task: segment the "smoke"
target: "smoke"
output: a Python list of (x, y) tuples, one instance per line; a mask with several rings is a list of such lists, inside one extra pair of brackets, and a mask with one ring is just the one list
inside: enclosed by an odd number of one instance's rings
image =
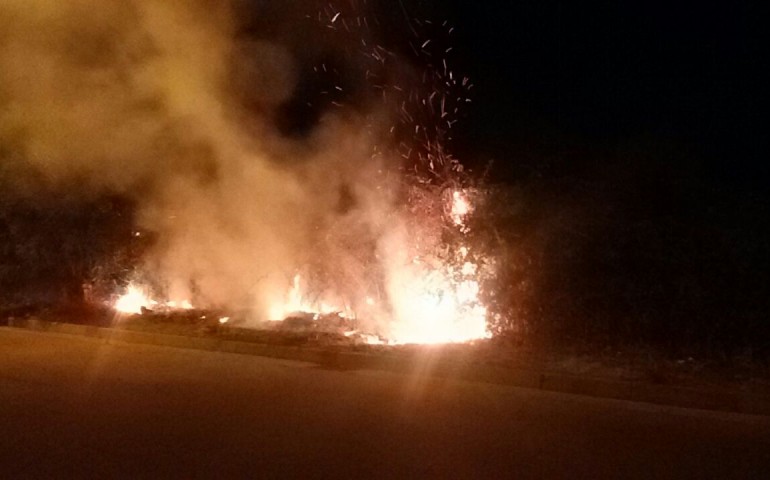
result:
[(138, 202), (140, 227), (158, 233), (159, 241), (147, 259), (146, 268), (167, 287), (169, 298), (192, 298), (206, 305), (252, 306), (263, 309), (285, 292), (286, 278), (309, 258), (332, 254), (338, 259), (357, 255), (338, 244), (340, 229), (371, 239), (389, 199), (377, 186), (386, 181), (379, 163), (371, 158), (371, 136), (360, 127), (360, 120), (331, 118), (306, 139), (290, 141), (275, 131), (275, 110), (293, 95), (299, 69), (286, 46), (239, 35), (233, 4), (217, 1), (127, 0), (5, 0), (0, 9), (0, 145), (22, 157), (51, 182), (87, 193), (108, 191), (130, 196)]
[[(296, 17), (297, 4), (286, 6), (284, 26), (274, 8), (284, 3), (204, 0), (5, 0), (0, 9), (0, 146), (21, 158), (54, 185), (89, 195), (106, 191), (132, 198), (140, 228), (155, 233), (157, 240), (141, 268), (142, 276), (171, 301), (192, 300), (197, 306), (252, 310), (263, 320), (285, 317), (290, 285), (300, 285), (298, 272), (310, 287), (296, 296), (303, 311), (350, 311), (368, 321), (367, 332), (395, 333), (401, 341), (455, 341), (485, 337), (485, 310), (477, 299), (479, 287), (460, 223), (446, 225), (446, 207), (453, 202), (443, 189), (462, 168), (445, 152), (442, 145), (469, 84), (443, 66), (420, 75), (367, 35), (368, 21), (352, 13), (346, 19), (328, 3), (319, 11), (320, 30), (341, 31), (340, 44), (321, 34), (317, 42)], [(319, 75), (328, 86), (324, 99), (308, 97), (307, 60), (321, 60)], [(313, 120), (297, 129), (282, 127), (287, 105), (295, 110), (300, 102), (310, 104)], [(397, 84), (401, 76), (422, 81), (414, 88)], [(346, 73), (341, 67), (353, 51), (356, 56)], [(405, 158), (412, 172), (408, 177), (401, 168)], [(430, 57), (423, 40), (421, 54)]]

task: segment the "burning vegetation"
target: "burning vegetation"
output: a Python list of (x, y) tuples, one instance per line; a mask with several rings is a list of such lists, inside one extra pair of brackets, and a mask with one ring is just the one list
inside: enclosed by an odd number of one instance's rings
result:
[[(437, 202), (448, 201), (442, 208), (426, 208), (425, 189), (419, 198), (411, 198), (401, 215), (410, 215), (412, 221), (387, 239), (389, 250), (374, 255), (365, 269), (373, 276), (348, 278), (341, 274), (331, 277), (331, 283), (326, 285), (313, 279), (329, 275), (318, 267), (294, 274), (283, 297), (278, 297), (259, 318), (305, 327), (315, 322), (329, 324), (331, 320), (343, 335), (362, 339), (367, 343), (381, 344), (419, 343), (424, 344), (459, 342), (487, 338), (491, 335), (487, 323), (487, 311), (480, 294), (483, 280), (492, 277), (491, 265), (488, 259), (473, 254), (463, 240), (470, 231), (465, 219), (470, 212), (469, 194), (459, 191), (444, 192), (429, 199)], [(113, 304), (114, 309), (123, 314), (142, 314), (156, 311), (169, 312), (191, 310), (195, 308), (189, 299), (156, 300), (147, 286), (131, 282)], [(431, 214), (440, 213), (440, 221), (432, 222)], [(436, 228), (445, 231), (429, 232)]]
[(283, 10), (286, 20), (282, 25), (268, 6), (199, 0), (180, 4), (161, 0), (48, 2), (12, 0), (0, 7), (0, 18), (11, 19), (0, 53), (0, 80), (11, 103), (0, 114), (0, 139), (17, 157), (24, 173), (44, 184), (98, 198), (107, 193), (132, 200), (127, 244), (144, 243), (140, 254), (122, 260), (120, 271), (104, 281), (91, 274), (99, 264), (80, 274), (84, 300), (108, 305), (121, 314), (198, 311), (249, 312), (237, 318), (246, 325), (258, 326), (272, 321), (338, 319), (346, 334), (384, 343), (428, 343), (459, 342), (490, 337), (483, 292), (494, 275), (494, 259), (474, 241), (470, 223), (480, 191), (447, 146), (473, 84), (451, 70), (450, 25), (405, 19), (411, 33), (403, 46), (387, 46), (380, 41), (380, 18), (368, 11), (367, 2), (325, 3), (316, 11)]

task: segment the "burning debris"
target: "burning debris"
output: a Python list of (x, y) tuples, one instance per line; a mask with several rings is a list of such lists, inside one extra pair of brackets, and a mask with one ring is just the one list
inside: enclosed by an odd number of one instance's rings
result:
[[(403, 215), (409, 219), (401, 229), (394, 229), (384, 240), (386, 248), (379, 260), (385, 282), (373, 291), (360, 292), (362, 300), (341, 301), (342, 296), (311, 295), (311, 288), (302, 282), (300, 275), (296, 275), (283, 303), (273, 306), (273, 318), (302, 318), (308, 321), (336, 317), (376, 326), (372, 331), (362, 331), (371, 341), (395, 344), (404, 343), (438, 343), (461, 342), (490, 337), (486, 320), (487, 311), (480, 298), (481, 280), (490, 273), (485, 265), (480, 265), (476, 257), (463, 242), (470, 229), (467, 222), (472, 210), (469, 193), (463, 191), (441, 192), (431, 195), (426, 193), (425, 187), (420, 187), (422, 195), (412, 195), (411, 204)], [(430, 207), (424, 202), (449, 201), (448, 205)]]
[(149, 293), (149, 289), (137, 286), (133, 284), (129, 284), (124, 294), (115, 301), (114, 308), (117, 312), (127, 314), (141, 314), (147, 311), (152, 311), (157, 310), (161, 311), (190, 310), (194, 308), (189, 300), (159, 302), (153, 299)]
[[(299, 273), (294, 275), (283, 299), (270, 306), (267, 318), (279, 329), (335, 333), (371, 344), (450, 343), (489, 338), (486, 308), (480, 298), (481, 281), (491, 273), (464, 242), (469, 232), (468, 218), (473, 211), (470, 192), (457, 190), (411, 196), (412, 205), (401, 213), (410, 220), (384, 239), (384, 249), (377, 260), (383, 282), (370, 291), (360, 292), (342, 287), (343, 291), (315, 290), (311, 279)], [(114, 302), (114, 309), (125, 314), (171, 313), (194, 309), (190, 300), (154, 300), (146, 287), (130, 284), (124, 293)], [(223, 315), (218, 319), (221, 325), (229, 323), (231, 317)], [(429, 206), (426, 202), (445, 202), (450, 204)]]

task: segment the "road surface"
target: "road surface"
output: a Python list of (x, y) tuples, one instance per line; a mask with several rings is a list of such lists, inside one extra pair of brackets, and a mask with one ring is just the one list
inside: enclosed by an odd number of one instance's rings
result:
[(310, 364), (241, 355), (132, 344), (110, 344), (94, 339), (0, 328), (0, 478), (423, 478), (770, 478), (770, 417), (716, 413), (432, 378), (417, 372), (411, 375), (372, 371), (333, 371)]

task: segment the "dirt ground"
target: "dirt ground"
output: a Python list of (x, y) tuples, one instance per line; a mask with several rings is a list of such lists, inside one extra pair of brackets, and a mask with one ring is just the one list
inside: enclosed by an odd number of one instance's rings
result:
[(0, 328), (0, 474), (5, 478), (593, 478), (763, 478), (770, 469), (770, 424), (767, 417), (683, 409), (424, 376), (420, 371), (406, 374), (368, 370), (331, 370), (309, 363), (226, 353), (104, 341), (92, 338)]

